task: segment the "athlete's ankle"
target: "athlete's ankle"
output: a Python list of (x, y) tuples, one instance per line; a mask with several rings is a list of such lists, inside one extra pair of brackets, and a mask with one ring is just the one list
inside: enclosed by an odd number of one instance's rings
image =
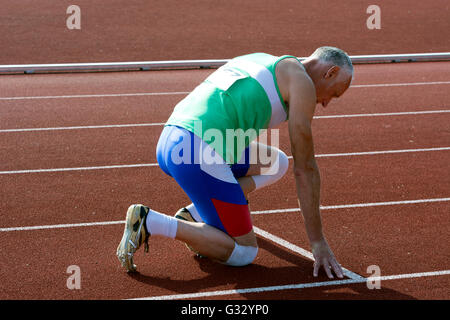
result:
[(176, 235), (177, 231), (178, 224), (178, 220), (174, 218), (150, 209), (145, 222), (146, 232), (147, 230), (151, 236), (159, 235), (174, 239)]

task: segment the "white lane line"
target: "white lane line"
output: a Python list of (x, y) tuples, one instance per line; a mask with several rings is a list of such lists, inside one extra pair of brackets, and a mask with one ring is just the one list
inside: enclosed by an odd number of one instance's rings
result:
[[(402, 201), (380, 202), (369, 203), (353, 204), (339, 205), (321, 206), (321, 210), (330, 210), (350, 208), (365, 207), (385, 206), (392, 205), (396, 205), (417, 204), (424, 203), (445, 202), (450, 201), (450, 197), (448, 198), (438, 198), (426, 199), (410, 200)], [(0, 228), (0, 232), (24, 231), (67, 228), (80, 227), (102, 226), (105, 225), (122, 224), (126, 222), (123, 220), (121, 221), (112, 221), (96, 222), (86, 223), (66, 224), (48, 225), (36, 226), (14, 227)], [(271, 210), (255, 211), (251, 211), (251, 214), (270, 214), (290, 212), (298, 212), (301, 210), (298, 208), (290, 208), (288, 209), (279, 209)]]
[[(33, 96), (2, 97), (0, 97), (0, 101), (3, 100), (19, 100), (42, 99), (60, 99), (83, 98), (90, 98), (113, 97), (119, 97), (142, 96), (149, 96), (172, 95), (185, 95), (191, 92), (145, 92), (143, 93), (129, 93), (95, 94), (62, 95)], [(445, 85), (450, 84), (450, 81), (434, 81), (430, 82), (423, 82), (401, 83), (375, 84), (371, 84), (353, 85), (349, 88), (362, 88), (385, 87), (408, 86), (437, 85)]]
[(255, 226), (253, 226), (254, 232), (259, 235), (292, 251), (299, 254), (300, 255), (314, 261), (314, 258), (312, 253), (285, 240), (270, 233), (259, 228)]
[(305, 283), (294, 284), (274, 286), (259, 287), (242, 289), (236, 289), (215, 291), (191, 293), (171, 295), (156, 296), (130, 299), (131, 300), (167, 300), (190, 299), (205, 297), (214, 297), (228, 295), (240, 295), (244, 294), (277, 291), (286, 290), (301, 289), (330, 286), (364, 283), (368, 281), (375, 281), (377, 280), (382, 281), (418, 278), (442, 276), (450, 275), (450, 270), (439, 270), (441, 271), (423, 272), (419, 273), (401, 274), (385, 276), (365, 278), (339, 280), (319, 282)]
[(446, 113), (450, 113), (450, 109), (446, 109), (444, 110), (430, 110), (422, 111), (400, 112), (382, 113), (360, 114), (336, 115), (322, 116), (315, 116), (314, 119), (328, 119), (343, 118), (364, 117), (369, 117), (390, 116), (411, 115), (418, 115), (433, 114)]
[(94, 222), (86, 223), (64, 224), (49, 225), (35, 226), (16, 227), (0, 228), (0, 232), (26, 231), (40, 230), (53, 229), (57, 229), (72, 228), (83, 227), (104, 226), (109, 225), (124, 224), (126, 220), (121, 220), (123, 221), (112, 221)]
[[(429, 203), (438, 202), (446, 202), (450, 201), (450, 198), (434, 198), (430, 199), (407, 200), (399, 201), (378, 202), (370, 203), (366, 203), (352, 204), (340, 205), (320, 206), (320, 210), (333, 210), (337, 209), (358, 208), (370, 207), (383, 206), (401, 205), (414, 204)], [(267, 210), (257, 211), (252, 211), (251, 213), (256, 215), (259, 214), (271, 214), (275, 213), (296, 212), (300, 212), (300, 208), (290, 208), (286, 209)]]
[[(313, 261), (315, 260), (313, 254), (310, 252), (281, 238), (259, 228), (255, 226), (253, 226), (255, 233), (271, 241), (280, 245)], [(352, 279), (359, 279), (363, 278), (363, 277), (347, 269), (342, 267), (344, 275)]]
[(102, 226), (109, 225), (124, 224), (125, 220), (123, 221), (110, 221), (96, 222), (86, 223), (64, 224), (51, 225), (35, 226), (20, 227), (6, 228), (0, 228), (0, 232), (23, 231), (43, 230), (48, 229), (55, 229), (70, 228), (83, 227)]
[(164, 123), (143, 123), (139, 124), (133, 124), (111, 125), (102, 125), (80, 126), (57, 127), (37, 128), (32, 128), (10, 129), (0, 129), (0, 133), (17, 132), (21, 132), (44, 131), (48, 131), (67, 130), (71, 130), (92, 129), (115, 128), (122, 128), (137, 127), (160, 126), (164, 126)]
[[(54, 172), (80, 171), (85, 170), (94, 170), (117, 169), (128, 168), (151, 167), (158, 166), (158, 163), (149, 163), (145, 164), (140, 164), (118, 165), (100, 166), (84, 167), (62, 168), (40, 169), (18, 170), (4, 171), (0, 171), (0, 175), (13, 174), (41, 173)], [(320, 154), (316, 155), (317, 158), (334, 157), (357, 156), (372, 155), (387, 154), (391, 154), (413, 152), (422, 152), (441, 151), (450, 150), (450, 147), (442, 147), (440, 148), (430, 148), (414, 149), (392, 150), (379, 151), (363, 152), (343, 153), (331, 154)], [(292, 159), (292, 156), (288, 156), (288, 159)]]
[(100, 166), (84, 167), (62, 168), (43, 169), (23, 170), (4, 171), (0, 171), (0, 175), (7, 174), (14, 174), (37, 173), (61, 172), (74, 171), (97, 170), (115, 169), (132, 168), (149, 167), (158, 166), (158, 163), (151, 163), (147, 164), (140, 164), (120, 165)]
[[(450, 147), (440, 147), (438, 148), (428, 148), (412, 149), (390, 150), (377, 151), (361, 152), (346, 153), (324, 154), (319, 154), (315, 156), (319, 158), (324, 157), (332, 157), (353, 156), (375, 155), (384, 154), (406, 153), (413, 152), (420, 152), (441, 151), (450, 150)], [(292, 156), (287, 157), (292, 159)]]
[[(117, 128), (141, 127), (154, 126), (162, 126), (166, 123), (138, 123), (136, 124), (101, 125), (79, 126), (55, 127), (31, 128), (5, 129), (0, 129), (0, 133), (22, 132), (45, 131), (70, 130), (94, 129)], [(394, 116), (409, 115), (420, 115), (433, 114), (450, 113), (450, 109), (445, 109), (443, 110), (433, 110), (419, 111), (405, 112), (383, 113), (361, 114), (334, 115), (324, 116), (315, 116), (314, 119), (331, 119), (344, 118), (367, 117)]]
[(450, 81), (436, 81), (432, 82), (424, 82), (404, 83), (400, 83), (380, 84), (372, 84), (356, 85), (352, 85), (351, 88), (363, 88), (382, 87), (387, 87), (406, 86), (413, 86), (432, 85), (445, 85), (450, 84)]

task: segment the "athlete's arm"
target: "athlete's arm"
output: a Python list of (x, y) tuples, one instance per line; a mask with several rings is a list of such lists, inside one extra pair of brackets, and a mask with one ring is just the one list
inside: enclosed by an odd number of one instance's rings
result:
[(307, 75), (305, 75), (303, 70), (299, 68), (289, 72), (288, 90), (289, 116), (288, 124), (291, 146), (291, 150), (294, 161), (294, 173), (298, 198), (302, 214), (304, 218), (306, 230), (315, 260), (313, 275), (317, 277), (320, 266), (323, 266), (329, 278), (334, 278), (329, 268), (333, 269), (338, 277), (343, 277), (343, 273), (341, 268), (330, 248), (323, 234), (321, 218), (319, 207), (320, 201), (320, 173), (315, 158), (314, 147), (311, 126), (316, 103), (316, 97), (314, 85)]

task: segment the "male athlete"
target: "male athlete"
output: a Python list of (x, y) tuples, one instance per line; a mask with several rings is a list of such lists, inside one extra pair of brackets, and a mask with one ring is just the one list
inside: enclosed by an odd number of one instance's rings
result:
[[(128, 209), (123, 237), (117, 249), (117, 255), (122, 265), (130, 272), (136, 270), (133, 260), (134, 253), (143, 243), (148, 251), (148, 237), (157, 235), (184, 241), (190, 249), (200, 255), (230, 266), (244, 266), (252, 263), (257, 255), (258, 248), (248, 206), (247, 196), (250, 192), (273, 183), (284, 175), (288, 167), (288, 157), (276, 147), (256, 142), (256, 137), (265, 130), (276, 127), (287, 120), (293, 161), (293, 169), (298, 199), (314, 259), (313, 275), (317, 278), (320, 267), (323, 267), (328, 277), (333, 279), (333, 273), (342, 279), (343, 272), (323, 234), (319, 208), (320, 188), (320, 174), (315, 158), (311, 126), (316, 104), (326, 107), (332, 99), (340, 97), (350, 85), (353, 75), (352, 61), (344, 51), (333, 47), (320, 47), (311, 56), (300, 62), (295, 56), (284, 56), (278, 57), (263, 53), (255, 53), (234, 58), (214, 72), (175, 107), (162, 132), (157, 147), (157, 158), (160, 168), (180, 185), (193, 203), (178, 211), (174, 217), (159, 213), (141, 204), (131, 205)], [(263, 165), (268, 162), (261, 161), (261, 155), (269, 154), (269, 167)]]

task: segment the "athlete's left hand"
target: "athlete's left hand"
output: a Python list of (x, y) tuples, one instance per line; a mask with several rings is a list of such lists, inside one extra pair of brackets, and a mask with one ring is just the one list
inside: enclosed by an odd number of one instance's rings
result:
[(335, 257), (326, 240), (324, 239), (311, 243), (312, 251), (315, 260), (314, 263), (314, 267), (313, 276), (317, 277), (320, 268), (322, 265), (328, 277), (332, 279), (334, 278), (331, 269), (339, 278), (343, 278), (343, 271), (340, 265)]

